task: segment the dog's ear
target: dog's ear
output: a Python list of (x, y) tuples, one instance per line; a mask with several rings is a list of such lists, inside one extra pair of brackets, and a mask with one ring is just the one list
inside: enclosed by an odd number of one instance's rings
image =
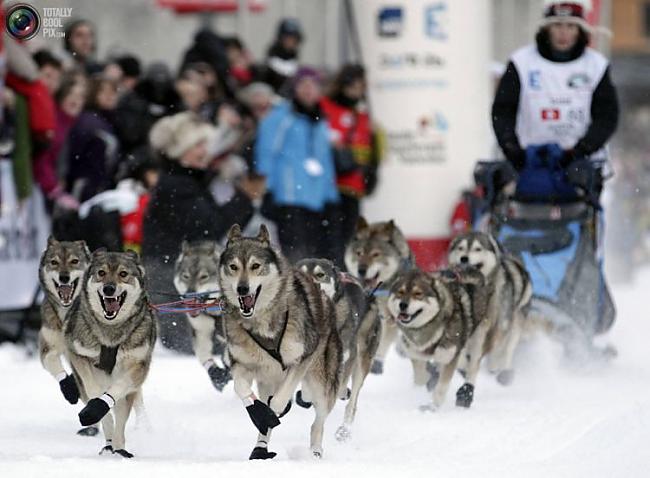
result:
[(139, 254), (136, 251), (129, 249), (124, 252), (131, 258), (131, 259), (138, 263), (140, 262), (140, 258)]
[(270, 246), (270, 235), (268, 229), (265, 224), (261, 224), (259, 230), (257, 237), (257, 240), (261, 242), (266, 246)]
[(54, 246), (59, 244), (59, 242), (54, 236), (50, 234), (48, 237), (47, 241), (47, 245), (50, 246)]
[(492, 234), (486, 233), (486, 235), (495, 253), (498, 257), (501, 257), (504, 253), (501, 245)]
[(98, 257), (105, 255), (108, 251), (106, 247), (101, 247), (93, 251), (92, 256), (93, 258)]
[(190, 245), (188, 241), (187, 240), (183, 240), (181, 246), (181, 254), (183, 255), (188, 253), (190, 248)]
[(83, 252), (85, 260), (89, 261), (91, 257), (91, 253), (85, 240), (79, 240), (81, 241), (76, 241), (76, 242), (81, 248)]
[(142, 277), (145, 277), (145, 270), (142, 264), (141, 263), (139, 254), (136, 251), (129, 249), (124, 252), (129, 256), (130, 259), (134, 261)]
[(235, 223), (231, 227), (228, 232), (227, 237), (227, 245), (232, 241), (236, 240), (241, 239), (242, 235), (242, 233), (241, 228), (239, 224)]
[(219, 243), (215, 242), (214, 245), (213, 254), (217, 259), (217, 261), (220, 257), (222, 252), (222, 249)]

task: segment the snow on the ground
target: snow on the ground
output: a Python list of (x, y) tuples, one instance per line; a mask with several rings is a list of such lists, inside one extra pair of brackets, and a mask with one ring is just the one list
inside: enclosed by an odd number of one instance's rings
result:
[(620, 356), (609, 365), (588, 371), (563, 368), (558, 346), (540, 338), (519, 352), (519, 366), (514, 384), (508, 388), (500, 387), (488, 373), (481, 373), (471, 410), (454, 407), (454, 391), (461, 383), (457, 376), (444, 407), (435, 413), (422, 413), (416, 408), (427, 401), (426, 391), (412, 386), (410, 364), (393, 353), (389, 358), (384, 376), (370, 376), (362, 393), (352, 440), (344, 445), (335, 441), (333, 434), (342, 418), (344, 403), (340, 402), (327, 422), (324, 459), (315, 462), (308, 453), (309, 430), (313, 412), (295, 407), (274, 432), (271, 449), (279, 453), (274, 461), (247, 462), (256, 434), (230, 384), (222, 395), (213, 390), (201, 366), (194, 358), (177, 356), (159, 348), (143, 392), (152, 430), (136, 426), (133, 416), (127, 430), (127, 448), (137, 456), (131, 461), (97, 455), (103, 439), (77, 437), (77, 414), (82, 405), (70, 406), (64, 401), (54, 380), (43, 370), (35, 357), (27, 357), (22, 349), (8, 345), (0, 346), (0, 477), (37, 478), (83, 476), (121, 478), (144, 476), (183, 478), (253, 476), (260, 473), (286, 477), (337, 476), (465, 476), (624, 477), (650, 476), (650, 364), (649, 355), (650, 315), (646, 294), (650, 289), (650, 269), (632, 285), (614, 290), (619, 310), (618, 322), (604, 341), (616, 345)]

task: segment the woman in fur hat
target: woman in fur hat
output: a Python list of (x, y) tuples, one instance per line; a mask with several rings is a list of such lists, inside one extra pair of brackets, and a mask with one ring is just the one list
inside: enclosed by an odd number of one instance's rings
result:
[[(153, 191), (144, 217), (142, 250), (152, 291), (173, 293), (172, 279), (174, 262), (180, 251), (183, 241), (211, 240), (220, 241), (233, 223), (246, 224), (254, 213), (251, 198), (254, 194), (247, 189), (245, 184), (239, 185), (230, 201), (222, 205), (216, 203), (208, 187), (213, 177), (213, 156), (210, 152), (219, 148), (219, 131), (213, 126), (203, 122), (192, 112), (184, 112), (158, 120), (150, 132), (151, 147), (163, 157), (163, 168), (157, 184)], [(191, 336), (183, 317), (178, 320), (161, 320), (161, 339), (166, 346), (186, 352), (192, 353)], [(169, 326), (173, 321), (177, 326)], [(152, 294), (157, 301), (156, 294)]]

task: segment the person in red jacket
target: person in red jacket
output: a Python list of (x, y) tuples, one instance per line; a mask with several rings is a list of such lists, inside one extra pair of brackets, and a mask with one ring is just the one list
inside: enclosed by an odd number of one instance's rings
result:
[(331, 228), (334, 233), (333, 243), (338, 245), (336, 260), (342, 267), (345, 244), (352, 238), (359, 215), (360, 199), (372, 193), (376, 184), (377, 158), (377, 150), (369, 115), (366, 109), (364, 100), (366, 91), (365, 70), (360, 64), (348, 64), (343, 67), (335, 79), (330, 94), (322, 99), (321, 107), (329, 122), (335, 154), (335, 161), (338, 187), (341, 194), (341, 200), (333, 215)]

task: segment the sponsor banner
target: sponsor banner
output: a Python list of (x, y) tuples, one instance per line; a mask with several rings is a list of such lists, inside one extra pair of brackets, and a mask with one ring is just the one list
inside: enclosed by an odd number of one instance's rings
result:
[(448, 220), (462, 189), (472, 184), (473, 163), (489, 154), (491, 142), (489, 107), (492, 95), (489, 71), (491, 35), (489, 0), (421, 0), (399, 1), (375, 0), (353, 0), (354, 14), (360, 41), (362, 58), (368, 73), (369, 100), (373, 121), (383, 134), (384, 153), (378, 188), (375, 194), (365, 202), (364, 213), (372, 220), (392, 218), (412, 237), (444, 237), (449, 234)]
[(0, 160), (0, 311), (26, 308), (31, 305), (38, 287), (38, 267), (41, 253), (45, 248), (50, 228), (49, 220), (46, 213), (42, 196), (36, 187), (29, 198), (19, 203), (15, 194), (11, 161)]

